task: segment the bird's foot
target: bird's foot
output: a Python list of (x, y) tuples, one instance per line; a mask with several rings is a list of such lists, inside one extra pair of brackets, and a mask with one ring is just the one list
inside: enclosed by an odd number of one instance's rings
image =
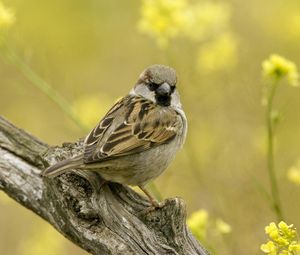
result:
[(159, 202), (155, 199), (151, 198), (153, 199), (150, 199), (151, 207), (155, 208), (153, 209), (158, 209), (163, 207), (164, 206), (164, 202)]
[(151, 206), (148, 207), (144, 210), (143, 211), (144, 213), (148, 213), (154, 211), (154, 210), (162, 208), (165, 204), (165, 202), (159, 202), (154, 198), (152, 196), (147, 190), (144, 186), (139, 186), (139, 187), (145, 194), (148, 198), (150, 203), (151, 203)]
[(164, 201), (160, 202), (159, 202), (156, 200), (152, 200), (152, 201), (150, 200), (151, 205), (147, 207), (143, 210), (142, 209), (142, 214), (147, 214), (159, 209), (163, 208), (165, 204), (165, 202)]

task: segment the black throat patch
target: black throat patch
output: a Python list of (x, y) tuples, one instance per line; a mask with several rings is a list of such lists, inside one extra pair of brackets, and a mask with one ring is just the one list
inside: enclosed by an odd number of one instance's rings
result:
[(170, 106), (171, 102), (171, 96), (167, 95), (156, 95), (155, 98), (158, 105), (165, 106)]

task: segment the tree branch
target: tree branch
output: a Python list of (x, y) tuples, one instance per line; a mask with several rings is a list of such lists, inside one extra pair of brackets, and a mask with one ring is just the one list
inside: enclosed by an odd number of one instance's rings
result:
[(0, 117), (0, 189), (24, 206), (40, 216), (52, 225), (62, 234), (74, 243), (92, 254), (136, 254), (140, 255), (145, 254), (172, 254), (180, 255), (193, 254), (207, 255), (208, 253), (195, 239), (187, 228), (186, 223), (186, 212), (183, 200), (176, 198), (166, 200), (163, 208), (146, 213), (146, 209), (150, 204), (146, 199), (129, 188), (119, 184), (105, 182), (97, 173), (79, 172), (74, 171), (53, 179), (41, 179), (40, 171), (49, 165), (78, 153), (82, 150), (82, 140), (75, 143), (65, 143), (60, 147), (51, 147)]

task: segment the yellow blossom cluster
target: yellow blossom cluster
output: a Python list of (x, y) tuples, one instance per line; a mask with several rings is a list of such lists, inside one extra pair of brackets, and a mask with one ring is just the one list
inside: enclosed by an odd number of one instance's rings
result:
[(231, 232), (231, 226), (220, 218), (214, 219), (216, 220), (210, 219), (209, 215), (207, 211), (203, 209), (202, 209), (192, 213), (187, 222), (188, 225), (192, 232), (198, 240), (205, 241), (207, 235), (208, 229), (210, 229), (219, 234), (227, 234)]
[(299, 84), (299, 74), (296, 65), (292, 62), (281, 56), (276, 54), (273, 54), (266, 60), (262, 62), (263, 75), (273, 81), (277, 81), (282, 78), (286, 77), (288, 81), (288, 83), (292, 86), (298, 86)]
[(208, 212), (205, 210), (198, 210), (191, 215), (188, 220), (187, 223), (189, 227), (195, 236), (198, 240), (203, 240), (206, 238), (208, 223)]
[(187, 0), (143, 0), (141, 11), (141, 18), (139, 22), (139, 28), (141, 32), (150, 35), (156, 39), (160, 47), (164, 48), (164, 47), (168, 46), (169, 40), (177, 36), (184, 36), (190, 39), (198, 41), (205, 39), (210, 36), (214, 36), (218, 33), (223, 31), (227, 27), (230, 15), (230, 11), (228, 6), (222, 3), (216, 3), (206, 0), (192, 4)]
[(231, 14), (231, 9), (229, 4), (222, 2), (216, 2), (205, 0), (198, 1), (180, 0), (142, 0), (141, 17), (138, 25), (139, 31), (155, 39), (160, 48), (165, 49), (170, 45), (170, 41), (175, 38), (180, 38), (195, 42), (198, 48), (198, 52), (195, 66), (198, 71), (208, 73), (223, 70), (230, 70), (237, 64), (237, 42), (236, 38), (230, 31), (229, 26)]
[(269, 225), (265, 227), (265, 232), (269, 237), (269, 241), (266, 243), (261, 245), (261, 250), (265, 253), (269, 255), (293, 255), (300, 254), (300, 243), (299, 243), (297, 234), (296, 230), (293, 226), (292, 224), (288, 226), (285, 222), (281, 221), (278, 225), (278, 226), (273, 222), (269, 224)]
[(0, 0), (0, 31), (5, 29), (8, 28), (14, 24), (15, 20), (15, 16), (13, 11), (4, 6), (4, 5)]
[(170, 38), (177, 36), (180, 32), (184, 23), (184, 11), (187, 7), (186, 0), (144, 0), (141, 10), (141, 15), (142, 17), (139, 23), (139, 30), (157, 39), (156, 40), (161, 48), (166, 47)]

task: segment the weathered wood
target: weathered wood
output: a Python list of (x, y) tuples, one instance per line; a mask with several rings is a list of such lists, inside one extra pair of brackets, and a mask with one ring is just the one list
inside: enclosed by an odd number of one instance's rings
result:
[(39, 173), (47, 166), (77, 153), (82, 149), (82, 140), (75, 143), (66, 143), (59, 147), (51, 147), (0, 117), (0, 188), (11, 197), (40, 216), (52, 225), (67, 238), (77, 245), (91, 253), (100, 255), (111, 254), (156, 254), (173, 254), (180, 255), (193, 254), (208, 255), (207, 251), (198, 243), (187, 228), (186, 223), (186, 210), (183, 200), (179, 198), (167, 199), (163, 208), (146, 213), (149, 203), (145, 198), (129, 188), (119, 184), (105, 182), (98, 174), (86, 172), (73, 172), (62, 175), (54, 179), (42, 179)]

